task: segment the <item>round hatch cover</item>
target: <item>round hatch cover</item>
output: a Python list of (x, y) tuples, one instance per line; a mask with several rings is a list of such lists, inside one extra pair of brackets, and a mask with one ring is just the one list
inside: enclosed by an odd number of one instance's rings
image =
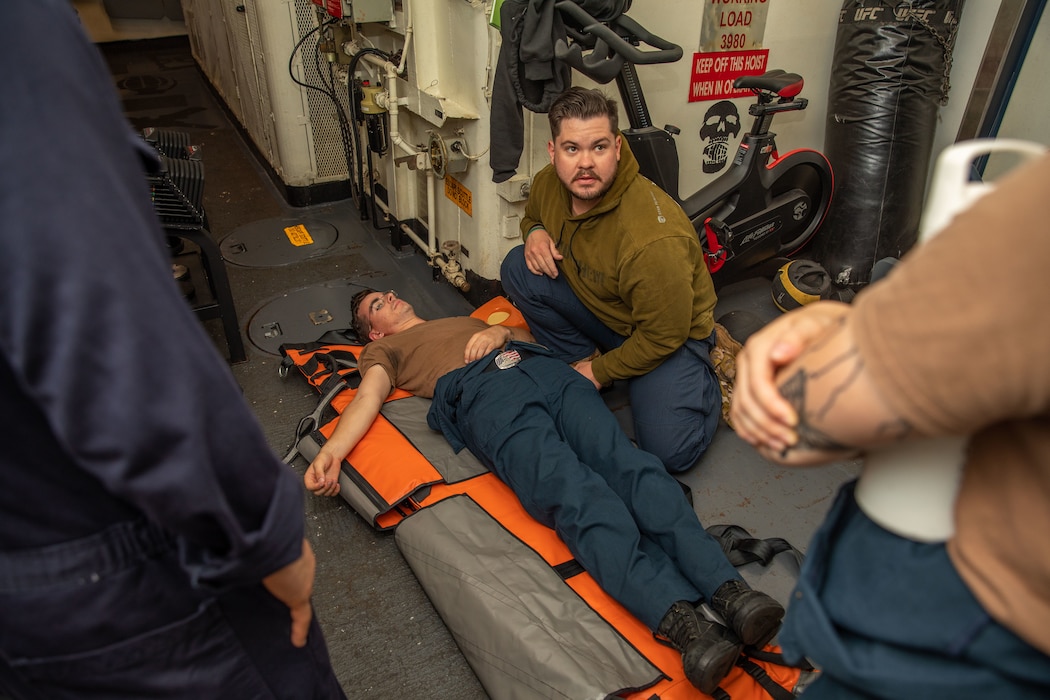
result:
[[(329, 332), (346, 330), (351, 327), (352, 313), (350, 307), (352, 295), (369, 285), (348, 281), (332, 281), (287, 292), (261, 306), (251, 317), (247, 330), (250, 341), (260, 350), (275, 355), (280, 355), (279, 347), (283, 344), (302, 344), (316, 341)], [(352, 343), (353, 339), (348, 335), (337, 342)]]
[(274, 267), (287, 265), (318, 257), (329, 251), (338, 237), (338, 231), (333, 224), (316, 219), (292, 218), (275, 218), (251, 222), (235, 229), (220, 241), (220, 249), (224, 260), (232, 264), (248, 267)]

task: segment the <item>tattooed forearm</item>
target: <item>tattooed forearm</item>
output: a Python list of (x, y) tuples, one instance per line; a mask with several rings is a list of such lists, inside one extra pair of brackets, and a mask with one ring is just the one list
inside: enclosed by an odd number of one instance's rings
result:
[[(849, 446), (833, 439), (829, 435), (813, 426), (811, 420), (814, 414), (806, 409), (807, 397), (807, 387), (809, 376), (804, 369), (800, 369), (780, 386), (781, 393), (795, 409), (799, 418), (799, 422), (796, 428), (798, 436), (798, 441), (795, 445), (785, 448), (784, 452), (794, 449), (800, 449), (824, 451), (836, 451), (849, 450)], [(833, 401), (828, 401), (826, 405), (825, 411), (829, 409)]]
[[(831, 360), (826, 366), (810, 372), (809, 377), (814, 381), (819, 381), (827, 376), (829, 382), (833, 382), (828, 389), (828, 395), (822, 405), (813, 407), (811, 411), (814, 418), (820, 420), (824, 420), (843, 392), (849, 389), (863, 368), (863, 363), (855, 349), (851, 348), (845, 352)], [(846, 372), (846, 376), (842, 378), (831, 378), (830, 375), (840, 370)]]
[[(801, 338), (799, 355), (777, 373), (777, 386), (781, 395), (794, 410), (793, 433), (775, 440), (771, 439), (761, 446), (766, 456), (786, 464), (814, 464), (848, 457), (868, 448), (912, 437), (916, 430), (895, 408), (890, 396), (884, 395), (870, 364), (873, 359), (863, 353), (855, 337), (850, 315), (845, 313), (836, 319), (825, 318), (824, 331)], [(783, 450), (775, 455), (771, 449)]]
[(791, 448), (824, 451), (844, 451), (854, 447), (832, 437), (824, 428), (844, 397), (854, 386), (864, 367), (863, 361), (855, 346), (850, 342), (842, 344), (846, 321), (842, 320), (821, 340), (808, 349), (806, 355), (809, 359), (780, 384), (781, 393), (794, 409), (799, 418), (797, 429), (799, 441)]

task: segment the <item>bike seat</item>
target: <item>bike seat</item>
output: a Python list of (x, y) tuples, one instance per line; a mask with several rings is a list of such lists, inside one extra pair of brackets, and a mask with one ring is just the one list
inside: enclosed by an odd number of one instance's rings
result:
[(803, 88), (804, 80), (800, 75), (793, 73), (788, 73), (780, 69), (774, 69), (760, 75), (752, 76), (743, 76), (734, 80), (734, 87), (738, 89), (749, 89), (773, 92), (783, 99), (789, 99), (798, 95)]

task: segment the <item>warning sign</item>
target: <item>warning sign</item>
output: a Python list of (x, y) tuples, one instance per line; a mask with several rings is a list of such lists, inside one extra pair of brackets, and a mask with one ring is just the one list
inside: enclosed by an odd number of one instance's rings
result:
[(736, 78), (747, 75), (758, 75), (767, 71), (768, 49), (761, 50), (694, 54), (689, 98), (689, 102), (730, 99), (752, 95), (751, 90), (737, 90), (733, 88), (733, 83)]
[(445, 195), (465, 212), (468, 216), (472, 216), (472, 192), (461, 183), (447, 174), (444, 179), (445, 185)]
[(285, 234), (293, 246), (299, 247), (313, 244), (314, 240), (305, 226), (301, 224), (284, 228)]
[(705, 0), (704, 13), (701, 31), (700, 52), (747, 50), (761, 48), (768, 10), (768, 0)]
[(701, 30), (699, 53), (694, 54), (690, 86), (689, 101), (719, 100), (750, 96), (750, 90), (734, 90), (733, 81), (740, 76), (761, 74), (767, 70), (768, 50), (762, 49), (762, 45), (769, 3), (765, 0), (704, 0), (704, 12)]

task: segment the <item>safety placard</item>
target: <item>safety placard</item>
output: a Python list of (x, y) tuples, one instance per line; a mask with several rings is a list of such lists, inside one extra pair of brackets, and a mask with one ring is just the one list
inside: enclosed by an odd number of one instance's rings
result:
[(301, 224), (293, 226), (285, 227), (284, 232), (290, 242), (294, 246), (299, 247), (313, 244), (314, 240), (305, 226)]
[(704, 13), (701, 31), (700, 52), (748, 50), (761, 48), (764, 34), (769, 3), (765, 0), (705, 0)]
[(768, 49), (761, 50), (706, 53), (694, 53), (690, 86), (689, 102), (709, 100), (731, 99), (752, 95), (751, 90), (734, 90), (733, 83), (736, 78), (747, 75), (758, 75), (767, 71)]
[(445, 184), (445, 196), (452, 201), (468, 215), (472, 217), (472, 192), (461, 183), (446, 173), (444, 180)]

